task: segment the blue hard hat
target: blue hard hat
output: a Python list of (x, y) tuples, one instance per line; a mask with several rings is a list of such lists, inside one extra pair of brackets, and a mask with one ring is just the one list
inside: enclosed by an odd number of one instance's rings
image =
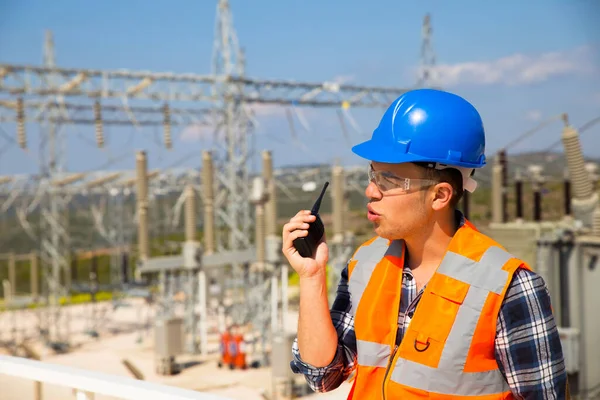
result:
[(431, 89), (416, 89), (403, 94), (392, 103), (386, 111), (370, 139), (353, 147), (352, 151), (359, 156), (372, 161), (386, 163), (427, 162), (450, 166), (470, 168), (482, 168), (485, 164), (485, 133), (481, 118), (474, 106), (460, 96), (448, 92)]

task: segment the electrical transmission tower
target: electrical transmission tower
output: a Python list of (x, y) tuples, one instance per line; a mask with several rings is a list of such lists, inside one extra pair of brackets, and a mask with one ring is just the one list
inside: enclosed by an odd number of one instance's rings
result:
[[(211, 75), (163, 73), (121, 70), (102, 70), (56, 67), (49, 36), (44, 66), (0, 64), (0, 123), (9, 124), (12, 131), (16, 122), (17, 141), (22, 148), (26, 148), (25, 122), (35, 122), (49, 126), (41, 141), (45, 157), (40, 157), (42, 174), (39, 191), (45, 198), (40, 207), (42, 227), (41, 232), (41, 256), (46, 269), (47, 295), (52, 311), (43, 326), (49, 333), (49, 342), (64, 342), (68, 334), (61, 322), (57, 299), (70, 291), (68, 279), (60, 280), (62, 271), (68, 278), (69, 254), (66, 187), (81, 178), (83, 174), (67, 174), (64, 169), (65, 159), (64, 136), (59, 128), (68, 125), (91, 125), (95, 127), (97, 147), (104, 147), (102, 125), (164, 126), (164, 147), (171, 148), (171, 125), (207, 125), (215, 128), (212, 154), (215, 176), (214, 216), (216, 221), (214, 245), (205, 246), (204, 253), (226, 253), (233, 265), (233, 280), (238, 281), (247, 269), (241, 267), (256, 260), (249, 257), (256, 244), (252, 242), (254, 223), (254, 214), (250, 199), (249, 168), (250, 163), (252, 126), (248, 111), (253, 104), (264, 104), (300, 107), (323, 107), (343, 109), (388, 107), (393, 100), (410, 89), (348, 85), (331, 82), (304, 82), (247, 78), (244, 72), (244, 57), (234, 29), (228, 0), (218, 0), (212, 70)], [(241, 313), (267, 313), (269, 306), (243, 305)], [(260, 289), (263, 295), (249, 297), (268, 304), (268, 285)], [(242, 322), (253, 320), (265, 321), (264, 316), (240, 315)], [(424, 35), (430, 36), (429, 17), (425, 18)], [(194, 104), (189, 108), (179, 107), (180, 102)], [(424, 41), (424, 48), (431, 52), (429, 40)], [(424, 82), (431, 76), (427, 72), (420, 81)], [(269, 228), (269, 235), (275, 236), (273, 229)], [(258, 283), (262, 280), (252, 278), (252, 282)], [(236, 253), (245, 257), (232, 257)]]
[(421, 88), (430, 88), (437, 84), (435, 70), (436, 58), (432, 43), (432, 31), (430, 14), (426, 14), (423, 20), (420, 57), (420, 66), (417, 83), (417, 86)]
[[(42, 334), (48, 344), (56, 348), (68, 346), (69, 338), (69, 320), (67, 312), (61, 312), (59, 305), (61, 296), (68, 299), (70, 294), (65, 281), (70, 277), (69, 268), (69, 244), (67, 198), (61, 191), (59, 187), (67, 183), (62, 176), (65, 172), (66, 160), (66, 141), (62, 125), (56, 122), (62, 112), (56, 107), (49, 107), (49, 119), (45, 125), (46, 133), (40, 142), (40, 161), (41, 185), (44, 189), (40, 210), (40, 255), (44, 282), (43, 289), (45, 293), (49, 308), (47, 313), (42, 313)], [(53, 34), (47, 30), (45, 39), (44, 52), (44, 65), (51, 70), (56, 67)], [(56, 88), (59, 78), (51, 72), (44, 76), (45, 86), (49, 88)], [(53, 101), (56, 105), (63, 99), (59, 96), (46, 98), (46, 106)]]
[[(246, 110), (243, 95), (243, 80), (245, 69), (244, 55), (238, 41), (228, 0), (219, 0), (216, 15), (212, 64), (212, 74), (220, 78), (215, 80), (213, 87), (213, 94), (220, 116), (216, 112), (215, 143), (213, 154), (214, 168), (218, 191), (217, 199), (222, 203), (217, 205), (217, 216), (216, 243), (218, 251), (230, 250), (235, 251), (251, 248), (252, 224), (251, 206), (249, 202), (249, 160), (252, 129)], [(238, 291), (250, 282), (244, 282), (244, 266), (234, 262), (232, 269), (234, 288)], [(234, 320), (242, 324), (242, 315), (247, 313), (236, 308)], [(240, 301), (241, 306), (248, 303), (245, 301)], [(215, 249), (206, 249), (210, 253)]]
[[(214, 80), (213, 93), (216, 104), (215, 148), (212, 153), (219, 190), (219, 195), (226, 204), (225, 210), (218, 212), (217, 246), (219, 250), (229, 249), (236, 250), (249, 247), (251, 230), (250, 206), (248, 202), (249, 189), (248, 180), (249, 136), (252, 132), (241, 95), (243, 89), (244, 63), (243, 54), (238, 42), (228, 0), (219, 0), (217, 8), (212, 66), (212, 75), (220, 78)], [(236, 83), (231, 84), (234, 79)]]

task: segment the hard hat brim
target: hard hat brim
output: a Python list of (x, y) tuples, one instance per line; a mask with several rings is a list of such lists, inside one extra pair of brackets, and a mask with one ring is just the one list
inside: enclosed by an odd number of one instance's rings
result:
[(384, 145), (379, 141), (375, 141), (371, 139), (361, 143), (352, 147), (352, 152), (360, 157), (370, 161), (384, 163), (397, 164), (415, 162), (433, 162), (460, 167), (473, 168), (482, 168), (485, 164), (485, 160), (482, 164), (476, 163), (472, 163), (446, 159), (426, 157), (408, 152), (399, 152), (392, 143)]

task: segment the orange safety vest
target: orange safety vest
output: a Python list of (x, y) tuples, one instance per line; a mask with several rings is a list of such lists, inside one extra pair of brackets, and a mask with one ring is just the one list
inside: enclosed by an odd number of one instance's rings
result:
[(390, 241), (377, 237), (366, 242), (358, 248), (348, 266), (349, 281), (357, 344), (357, 368), (349, 399), (467, 399), (480, 400), (515, 399), (499, 369), (494, 352), (497, 319), (504, 296), (514, 273), (519, 267), (530, 269), (525, 263), (506, 252), (499, 244), (476, 230), (470, 223), (465, 223), (454, 235), (442, 261), (427, 285), (400, 345), (396, 347), (396, 340), (404, 261), (405, 246), (403, 241)]

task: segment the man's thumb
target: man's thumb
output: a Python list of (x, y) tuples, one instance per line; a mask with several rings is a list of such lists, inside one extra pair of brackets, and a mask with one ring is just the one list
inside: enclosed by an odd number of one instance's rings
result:
[(328, 260), (328, 247), (326, 242), (321, 242), (318, 246), (317, 248), (316, 255), (315, 259), (319, 265), (324, 265)]

